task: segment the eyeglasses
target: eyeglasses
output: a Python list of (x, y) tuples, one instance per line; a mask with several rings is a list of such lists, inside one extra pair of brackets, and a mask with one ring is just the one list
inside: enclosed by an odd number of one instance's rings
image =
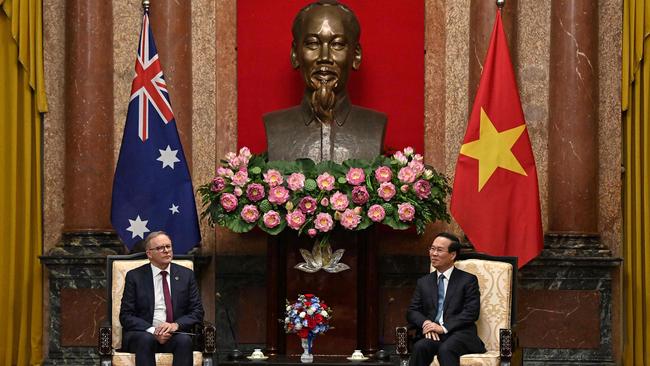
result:
[(429, 251), (433, 253), (443, 253), (448, 252), (448, 249), (440, 247), (433, 247), (433, 246), (429, 248)]
[(171, 244), (167, 244), (165, 245), (161, 245), (156, 247), (150, 248), (148, 249), (152, 251), (155, 250), (162, 253), (162, 252), (167, 251), (171, 251), (172, 247), (172, 245)]

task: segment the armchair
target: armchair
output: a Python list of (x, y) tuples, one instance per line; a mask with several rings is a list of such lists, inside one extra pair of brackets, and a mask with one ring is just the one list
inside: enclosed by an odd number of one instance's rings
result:
[[(517, 257), (496, 257), (481, 253), (470, 252), (461, 254), (460, 259), (456, 261), (455, 266), (477, 276), (481, 295), (481, 307), (478, 320), (476, 323), (479, 336), (485, 344), (487, 352), (482, 354), (468, 354), (461, 356), (460, 364), (467, 366), (485, 366), (521, 365), (521, 351), (518, 347), (515, 331), (516, 322)], [(408, 355), (410, 344), (405, 339), (408, 332), (407, 327), (396, 327), (397, 352), (404, 356)], [(437, 357), (430, 366), (439, 366)]]
[[(98, 350), (103, 365), (127, 366), (135, 365), (135, 354), (121, 351), (122, 345), (122, 327), (119, 320), (119, 316), (126, 274), (130, 270), (138, 267), (149, 262), (144, 252), (127, 255), (112, 255), (107, 257), (107, 280), (106, 285), (108, 293), (107, 302), (108, 321), (99, 328)], [(216, 348), (215, 327), (209, 323), (205, 322), (195, 327), (193, 362), (193, 366), (202, 366), (204, 357), (211, 358)], [(184, 267), (194, 270), (194, 257), (190, 255), (175, 255), (173, 262)], [(156, 366), (172, 366), (173, 355), (169, 353), (157, 353), (156, 358)]]

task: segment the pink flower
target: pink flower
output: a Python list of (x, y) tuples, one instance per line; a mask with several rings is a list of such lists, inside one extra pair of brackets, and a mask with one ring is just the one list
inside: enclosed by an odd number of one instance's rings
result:
[(245, 166), (247, 165), (249, 161), (252, 156), (251, 152), (250, 152), (249, 148), (245, 147), (242, 147), (239, 151), (239, 158), (241, 163)]
[(365, 180), (365, 174), (362, 168), (350, 168), (346, 175), (346, 179), (348, 183), (355, 186), (360, 184), (364, 182)]
[(289, 189), (293, 191), (297, 191), (301, 190), (304, 186), (305, 181), (305, 177), (303, 174), (299, 173), (292, 173), (287, 179), (287, 184)]
[(341, 215), (340, 222), (343, 227), (349, 230), (351, 230), (357, 227), (361, 221), (361, 216), (357, 214), (352, 210), (350, 209), (346, 209)]
[(401, 192), (406, 193), (408, 192), (409, 186), (408, 184), (405, 184), (400, 187)]
[(319, 213), (314, 221), (314, 225), (316, 229), (322, 232), (326, 232), (331, 230), (333, 226), (333, 220), (330, 214), (326, 213)]
[(392, 171), (389, 167), (385, 166), (379, 166), (375, 171), (375, 177), (379, 183), (389, 182), (392, 178)]
[(317, 184), (320, 189), (324, 191), (330, 191), (334, 188), (335, 178), (326, 172), (322, 174), (317, 177)]
[(233, 193), (236, 195), (234, 196), (240, 197), (243, 193), (242, 188), (240, 187), (235, 187), (233, 191)]
[(243, 187), (244, 187), (249, 180), (248, 176), (248, 172), (244, 169), (237, 171), (232, 178), (232, 184), (236, 186)]
[(424, 160), (422, 155), (420, 154), (415, 154), (413, 158), (413, 162), (414, 161), (418, 162), (423, 163)]
[(224, 177), (232, 177), (234, 174), (232, 170), (228, 168), (222, 167), (218, 167), (216, 172), (217, 176)]
[(273, 228), (279, 225), (281, 220), (281, 218), (278, 212), (271, 210), (270, 210), (263, 215), (263, 221), (264, 223), (267, 228)]
[(240, 168), (239, 167), (239, 160), (236, 153), (234, 152), (228, 152), (225, 156), (225, 160), (227, 161), (231, 168), (236, 169)]
[(423, 173), (425, 168), (423, 163), (418, 161), (412, 160), (414, 161), (409, 162), (408, 165), (414, 172), (417, 177), (418, 177)]
[(381, 205), (375, 204), (370, 207), (367, 214), (370, 219), (374, 222), (381, 222), (385, 217), (385, 211), (383, 207)]
[(410, 146), (407, 147), (403, 149), (404, 153), (407, 157), (410, 156), (414, 153), (414, 149)]
[(412, 183), (416, 180), (416, 175), (415, 171), (411, 168), (407, 166), (408, 167), (405, 167), (401, 168), (398, 174), (398, 179), (403, 183)]
[(308, 233), (309, 236), (312, 237), (316, 236), (317, 232), (317, 230), (313, 228), (310, 228), (307, 233)]
[(215, 192), (219, 192), (223, 190), (225, 188), (226, 184), (225, 180), (224, 178), (219, 176), (220, 177), (217, 177), (213, 178), (212, 182), (211, 191)]
[(284, 204), (289, 198), (289, 191), (285, 188), (281, 186), (276, 186), (270, 189), (268, 198), (269, 202), (276, 204)]
[(283, 179), (281, 174), (278, 170), (271, 169), (267, 171), (267, 172), (263, 174), (264, 180), (270, 187), (275, 187), (283, 183)]
[(338, 191), (331, 196), (330, 200), (330, 204), (333, 209), (338, 211), (342, 211), (346, 209), (349, 205), (349, 201), (347, 195)]
[(247, 198), (253, 202), (257, 202), (265, 197), (265, 192), (264, 187), (262, 184), (256, 183), (251, 183), (247, 188), (246, 190)]
[(383, 199), (388, 202), (396, 193), (396, 189), (395, 187), (392, 183), (388, 182), (384, 182), (386, 183), (381, 183), (380, 187), (378, 189), (378, 195)]
[(415, 215), (415, 209), (413, 205), (409, 203), (402, 203), (398, 204), (398, 211), (399, 219), (403, 221), (412, 221)]
[(223, 208), (228, 212), (230, 212), (237, 208), (238, 202), (237, 197), (233, 194), (229, 193), (225, 193), (221, 195), (220, 199), (220, 203)]
[(352, 194), (352, 200), (355, 204), (360, 205), (362, 205), (366, 203), (369, 199), (369, 194), (366, 187), (364, 186), (355, 186), (352, 191), (351, 196)]
[(299, 230), (301, 226), (305, 223), (306, 219), (305, 215), (302, 211), (298, 210), (296, 210), (289, 212), (286, 216), (286, 221), (287, 219), (288, 226), (295, 230)]
[(421, 199), (425, 199), (428, 198), (431, 192), (431, 188), (429, 182), (425, 180), (421, 179), (417, 181), (416, 181), (413, 187), (415, 191), (417, 197)]
[(397, 151), (393, 156), (394, 159), (397, 160), (400, 165), (406, 165), (408, 161), (408, 159), (401, 151)]
[(358, 206), (353, 209), (353, 210), (355, 213), (359, 215), (363, 212), (363, 208), (359, 206)]
[(329, 201), (327, 197), (325, 197), (321, 199), (320, 204), (325, 207), (329, 206)]
[(257, 221), (260, 215), (258, 210), (256, 206), (254, 205), (245, 205), (242, 210), (240, 214), (243, 220), (249, 223), (252, 223)]
[(306, 214), (309, 214), (314, 213), (317, 207), (317, 203), (316, 201), (313, 197), (309, 196), (306, 196), (300, 200), (299, 205), (300, 210)]

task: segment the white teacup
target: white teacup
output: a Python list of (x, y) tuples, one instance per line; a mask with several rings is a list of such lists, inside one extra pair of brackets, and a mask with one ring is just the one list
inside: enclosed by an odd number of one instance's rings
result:
[(261, 349), (254, 349), (254, 351), (251, 356), (253, 358), (264, 358), (264, 355)]
[(362, 354), (361, 350), (354, 350), (354, 351), (351, 356), (352, 359), (363, 359), (364, 357), (363, 352)]

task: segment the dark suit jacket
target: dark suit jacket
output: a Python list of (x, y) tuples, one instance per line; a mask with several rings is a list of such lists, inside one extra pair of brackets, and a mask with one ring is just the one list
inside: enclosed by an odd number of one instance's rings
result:
[[(448, 336), (454, 335), (459, 338), (475, 353), (485, 352), (484, 344), (478, 336), (475, 323), (479, 317), (480, 307), (480, 292), (476, 276), (455, 267), (449, 280), (444, 302), (443, 325), (448, 330)], [(410, 305), (407, 312), (407, 320), (409, 324), (417, 328), (417, 336), (422, 337), (422, 325), (426, 319), (434, 321), (437, 312), (438, 302), (437, 273), (433, 272), (424, 276), (419, 279)]]
[[(147, 263), (126, 273), (125, 286), (120, 309), (120, 320), (124, 332), (133, 331), (145, 331), (152, 326), (154, 307), (154, 289), (151, 265)], [(204, 313), (198, 288), (193, 271), (182, 266), (172, 263), (169, 276), (171, 287), (172, 304), (174, 320), (179, 326), (179, 331), (190, 332), (194, 325), (202, 322)]]

